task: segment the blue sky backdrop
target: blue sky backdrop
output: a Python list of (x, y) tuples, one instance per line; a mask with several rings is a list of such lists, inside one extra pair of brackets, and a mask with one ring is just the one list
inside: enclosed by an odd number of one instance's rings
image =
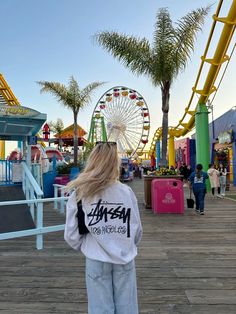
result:
[[(161, 96), (159, 87), (154, 88), (148, 78), (143, 76), (137, 77), (94, 42), (93, 35), (100, 31), (107, 30), (113, 30), (130, 35), (147, 38), (152, 41), (155, 19), (158, 9), (162, 7), (168, 7), (174, 22), (193, 9), (211, 4), (213, 5), (202, 32), (198, 34), (196, 48), (185, 72), (180, 75), (171, 90), (169, 124), (176, 125), (182, 116), (191, 94), (191, 89), (194, 84), (200, 63), (200, 58), (204, 51), (212, 22), (212, 16), (215, 12), (219, 1), (214, 2), (206, 0), (123, 0), (118, 1), (110, 0), (42, 0), (38, 1), (26, 0), (2, 0), (0, 25), (1, 33), (0, 70), (22, 105), (35, 109), (48, 115), (48, 120), (56, 121), (57, 118), (63, 118), (65, 127), (73, 122), (72, 113), (61, 105), (49, 94), (40, 94), (40, 88), (35, 81), (43, 80), (56, 81), (66, 84), (70, 76), (74, 76), (82, 87), (93, 81), (103, 81), (107, 82), (104, 86), (99, 88), (94, 95), (92, 103), (78, 115), (78, 123), (88, 131), (92, 112), (98, 100), (103, 93), (114, 86), (123, 85), (137, 90), (145, 99), (149, 107), (151, 118), (151, 128), (150, 141), (156, 128), (161, 126)], [(217, 117), (235, 105), (235, 89), (234, 76), (236, 67), (235, 54), (233, 57), (222, 84), (214, 100), (214, 115)], [(213, 40), (213, 44), (208, 57), (211, 57), (218, 40), (222, 26), (217, 26)], [(232, 1), (224, 1), (221, 16), (226, 15)]]

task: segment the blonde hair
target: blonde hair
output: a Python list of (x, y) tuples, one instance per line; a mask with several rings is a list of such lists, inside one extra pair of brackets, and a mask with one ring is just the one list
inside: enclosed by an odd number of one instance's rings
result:
[(110, 142), (100, 142), (94, 147), (89, 156), (84, 170), (79, 175), (76, 179), (68, 183), (66, 190), (68, 191), (75, 190), (76, 192), (76, 197), (77, 201), (83, 198), (88, 198), (93, 196), (104, 190), (113, 183), (118, 180), (119, 176), (119, 159), (117, 151), (117, 147), (116, 143)]

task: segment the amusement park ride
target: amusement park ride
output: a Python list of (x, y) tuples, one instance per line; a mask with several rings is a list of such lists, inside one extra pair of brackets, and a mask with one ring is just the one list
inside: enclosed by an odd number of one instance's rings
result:
[[(218, 89), (220, 82), (217, 87), (214, 85), (220, 70), (223, 63), (229, 63), (232, 53), (227, 56), (227, 51), (234, 33), (236, 22), (236, 0), (232, 1), (232, 4), (226, 17), (218, 17), (224, 0), (220, 0), (216, 12), (213, 16), (213, 22), (210, 33), (203, 56), (201, 58), (201, 62), (199, 70), (189, 103), (185, 109), (183, 116), (175, 127), (169, 127), (169, 138), (168, 142), (169, 160), (169, 165), (175, 164), (175, 160), (174, 139), (180, 137), (184, 136), (193, 129), (194, 125), (196, 128), (196, 156), (197, 162), (202, 163), (206, 170), (210, 161), (209, 146), (208, 112), (207, 102), (211, 94), (215, 93)], [(149, 156), (156, 154), (156, 159), (157, 165), (160, 160), (160, 142), (162, 134), (162, 128), (158, 128), (154, 134), (149, 152)], [(215, 28), (217, 22), (223, 24), (223, 28), (214, 54), (212, 58), (207, 57), (207, 55), (211, 42)], [(197, 87), (200, 79), (203, 67), (206, 64), (210, 65), (202, 90)], [(193, 99), (196, 94), (199, 95), (197, 106), (194, 108), (192, 103)], [(234, 51), (235, 45), (233, 46), (232, 52)]]
[[(227, 54), (234, 32), (236, 23), (236, 0), (233, 0), (227, 16), (219, 18), (219, 14), (224, 0), (220, 0), (216, 12), (213, 16), (213, 22), (210, 33), (203, 56), (201, 58), (201, 62), (199, 70), (192, 92), (189, 103), (186, 107), (183, 115), (176, 126), (169, 128), (168, 151), (169, 165), (175, 164), (175, 157), (174, 140), (185, 135), (192, 130), (195, 125), (196, 129), (196, 158), (206, 169), (210, 160), (209, 149), (208, 109), (207, 104), (212, 94), (216, 93), (220, 83), (216, 86), (216, 81), (223, 63), (228, 64), (231, 56)], [(124, 157), (129, 157), (135, 159), (143, 154), (144, 147), (148, 143), (148, 139), (150, 127), (150, 119), (148, 107), (143, 97), (136, 91), (127, 87), (121, 86), (117, 86), (110, 89), (103, 94), (97, 103), (92, 114), (91, 125), (87, 142), (93, 146), (98, 141), (116, 141), (120, 155)], [(2, 100), (10, 106), (19, 106), (19, 102), (13, 94), (2, 75), (0, 75), (0, 105)], [(158, 128), (154, 135), (150, 146), (149, 157), (156, 157), (156, 163), (158, 164), (160, 160), (160, 144), (162, 133), (162, 129)], [(207, 56), (214, 32), (217, 23), (221, 23), (223, 26), (215, 51), (212, 57)], [(202, 77), (202, 71), (205, 64), (209, 67), (203, 88), (198, 87), (199, 82)], [(4, 148), (4, 143), (0, 141), (1, 158), (3, 156)], [(193, 100), (196, 95), (199, 97), (194, 107)]]
[[(232, 54), (226, 55), (235, 29), (236, 21), (236, 0), (232, 1), (232, 4), (226, 17), (218, 17), (224, 0), (220, 0), (216, 12), (213, 16), (213, 22), (210, 33), (203, 56), (201, 58), (201, 62), (198, 74), (194, 85), (192, 89), (192, 94), (189, 102), (185, 109), (184, 113), (178, 124), (174, 127), (169, 127), (168, 152), (169, 165), (175, 165), (175, 157), (174, 140), (187, 134), (196, 126), (196, 159), (207, 169), (210, 160), (209, 147), (208, 110), (207, 104), (210, 101), (210, 96), (218, 90), (221, 80), (216, 88), (215, 84), (223, 62), (227, 66)], [(97, 141), (104, 140), (116, 141), (118, 144), (118, 149), (121, 155), (129, 156), (134, 159), (138, 156), (142, 156), (144, 147), (148, 142), (148, 138), (150, 126), (149, 113), (148, 108), (142, 96), (135, 91), (126, 87), (118, 86), (109, 90), (101, 97), (96, 106), (93, 113), (88, 141), (93, 144)], [(161, 127), (156, 130), (151, 143), (149, 153), (150, 158), (156, 157), (156, 164), (158, 165), (160, 160), (162, 129)], [(213, 57), (208, 57), (208, 52), (217, 22), (223, 24), (223, 28), (217, 45)], [(198, 87), (199, 82), (203, 75), (202, 74), (203, 67), (208, 64), (209, 69), (202, 89)], [(197, 105), (193, 106), (193, 100), (196, 95), (198, 96)], [(236, 46), (234, 45), (232, 52)]]
[(118, 151), (121, 156), (126, 157), (134, 158), (143, 154), (143, 148), (148, 143), (148, 139), (150, 127), (150, 117), (148, 107), (143, 97), (135, 90), (122, 86), (117, 86), (110, 89), (103, 94), (97, 103), (92, 114), (91, 125), (87, 142), (93, 145), (98, 141), (117, 141)]
[[(16, 106), (20, 105), (19, 102), (11, 90), (4, 78), (2, 74), (0, 74), (0, 105), (2, 105), (5, 103), (6, 103), (10, 106), (14, 105)], [(5, 154), (5, 142), (0, 140), (0, 159), (4, 158)]]

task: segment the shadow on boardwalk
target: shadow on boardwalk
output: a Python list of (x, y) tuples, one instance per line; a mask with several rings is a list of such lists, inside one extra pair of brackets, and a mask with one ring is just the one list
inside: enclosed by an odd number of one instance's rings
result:
[[(226, 199), (213, 199), (208, 194), (206, 200), (206, 216), (196, 215), (193, 210), (186, 210), (184, 215), (155, 215), (149, 210), (145, 210), (143, 206), (143, 181), (138, 179), (130, 184), (136, 193), (139, 203), (144, 232), (138, 255), (136, 260), (139, 295), (140, 313), (181, 314), (236, 314), (236, 202)], [(17, 314), (80, 313), (87, 313), (86, 292), (84, 278), (84, 259), (82, 255), (69, 248), (63, 241), (63, 233), (60, 232), (44, 236), (45, 249), (41, 251), (35, 250), (35, 239), (30, 237), (4, 241), (0, 241), (0, 313), (9, 314), (19, 313)], [(46, 224), (51, 225), (65, 222), (63, 217), (56, 213), (50, 208), (46, 208), (45, 213)]]

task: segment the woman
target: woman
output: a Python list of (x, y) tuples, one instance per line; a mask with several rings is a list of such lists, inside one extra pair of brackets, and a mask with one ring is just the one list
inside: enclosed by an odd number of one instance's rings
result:
[[(68, 190), (73, 191), (68, 201), (67, 206), (65, 232), (64, 236), (67, 243), (76, 250), (81, 250), (86, 258), (86, 281), (88, 300), (88, 314), (110, 313), (123, 314), (138, 314), (137, 292), (135, 266), (134, 259), (137, 254), (137, 246), (141, 239), (142, 231), (137, 200), (131, 188), (119, 182), (119, 168), (120, 164), (117, 152), (117, 146), (115, 142), (98, 142), (90, 154), (84, 171), (73, 181), (69, 183)], [(82, 206), (85, 217), (85, 224), (89, 233), (81, 235), (78, 230), (77, 211), (77, 202), (82, 199)]]
[(206, 190), (206, 184), (205, 182), (208, 177), (208, 175), (206, 172), (202, 171), (203, 167), (201, 164), (197, 164), (196, 167), (195, 171), (190, 175), (189, 180), (191, 184), (195, 198), (196, 206), (196, 212), (201, 213), (199, 214), (204, 215), (204, 202)]
[(207, 172), (208, 176), (209, 174), (210, 183), (211, 187), (212, 195), (215, 196), (215, 189), (217, 189), (218, 195), (216, 195), (220, 197), (220, 192), (219, 175), (219, 171), (216, 169), (215, 168), (214, 164), (209, 164), (209, 168)]
[(220, 193), (223, 198), (225, 196), (226, 184), (226, 180), (227, 170), (223, 165), (221, 162), (219, 165), (219, 170), (218, 168), (219, 174), (220, 189)]

